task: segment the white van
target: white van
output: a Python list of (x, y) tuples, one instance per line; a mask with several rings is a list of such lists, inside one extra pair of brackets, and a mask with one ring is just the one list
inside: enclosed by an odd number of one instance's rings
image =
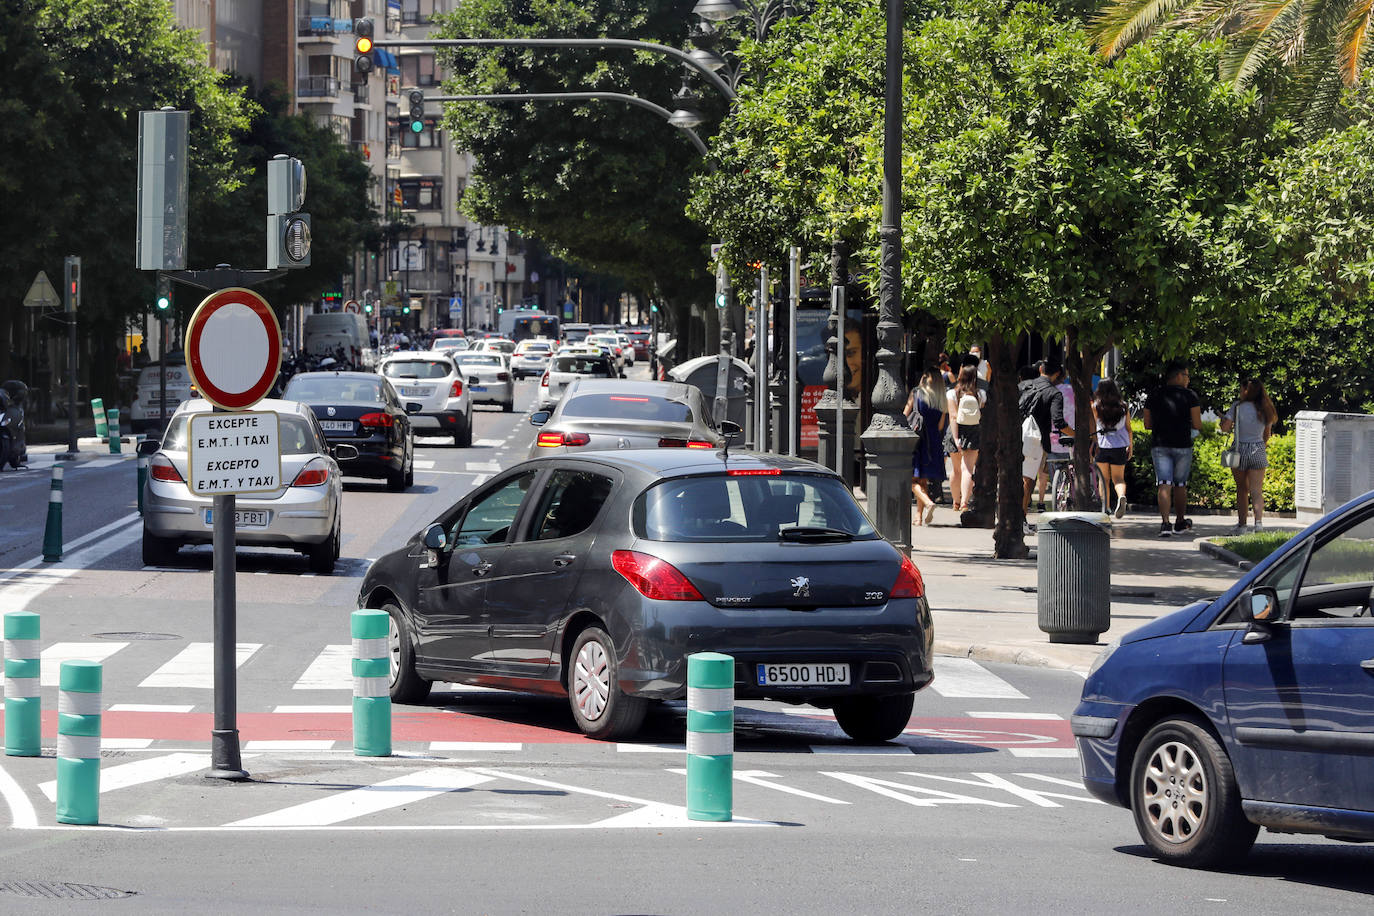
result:
[[(162, 413), (159, 406), (161, 391), (158, 363), (153, 363), (139, 370), (136, 395), (130, 410), (130, 426), (135, 433), (146, 432), (160, 429)], [(178, 406), (191, 396), (191, 376), (185, 364), (170, 361), (166, 367), (166, 391), (165, 418), (170, 419)]]
[(319, 358), (330, 356), (336, 357), (341, 349), (346, 361), (358, 368), (370, 368), (374, 361), (366, 321), (361, 314), (350, 312), (333, 312), (306, 315), (304, 327), (304, 348), (306, 353)]

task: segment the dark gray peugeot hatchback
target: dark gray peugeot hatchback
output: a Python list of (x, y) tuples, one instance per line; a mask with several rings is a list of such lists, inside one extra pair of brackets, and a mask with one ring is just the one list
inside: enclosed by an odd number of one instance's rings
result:
[(541, 457), (510, 467), (451, 507), (402, 547), (375, 562), (364, 579), (357, 604), (390, 613), (391, 695), (396, 702), (419, 703), (436, 681), (568, 695), (576, 725), (593, 738), (623, 738), (638, 730), (649, 702), (686, 696), (686, 656), (699, 651), (724, 652), (736, 658), (735, 695), (830, 707), (843, 731), (858, 741), (887, 741), (902, 733), (912, 713), (914, 693), (931, 682), (932, 625), (921, 576), (912, 561), (879, 536), (839, 476), (812, 462), (773, 455), (678, 449), (644, 449)]

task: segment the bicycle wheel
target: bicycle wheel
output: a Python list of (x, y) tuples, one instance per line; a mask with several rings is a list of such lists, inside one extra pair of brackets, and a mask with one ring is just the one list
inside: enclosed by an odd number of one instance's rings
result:
[(1091, 466), (1092, 485), (1096, 507), (1105, 513), (1109, 513), (1111, 509), (1111, 503), (1110, 494), (1106, 492), (1106, 485), (1096, 463)]
[(1056, 467), (1052, 479), (1051, 486), (1053, 510), (1058, 513), (1072, 510), (1074, 506), (1074, 484), (1073, 475), (1069, 467), (1062, 464)]

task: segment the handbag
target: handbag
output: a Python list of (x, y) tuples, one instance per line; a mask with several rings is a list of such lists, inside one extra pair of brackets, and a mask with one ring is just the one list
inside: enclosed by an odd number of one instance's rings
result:
[(1239, 449), (1239, 401), (1232, 406), (1232, 413), (1234, 420), (1230, 442), (1221, 455), (1221, 462), (1227, 469), (1238, 469), (1241, 464), (1241, 455)]

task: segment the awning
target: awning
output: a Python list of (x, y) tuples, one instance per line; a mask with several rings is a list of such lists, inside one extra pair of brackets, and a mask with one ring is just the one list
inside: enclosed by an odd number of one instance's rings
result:
[(378, 67), (394, 73), (399, 74), (399, 63), (396, 55), (388, 50), (380, 48), (373, 48), (373, 55), (374, 62)]

